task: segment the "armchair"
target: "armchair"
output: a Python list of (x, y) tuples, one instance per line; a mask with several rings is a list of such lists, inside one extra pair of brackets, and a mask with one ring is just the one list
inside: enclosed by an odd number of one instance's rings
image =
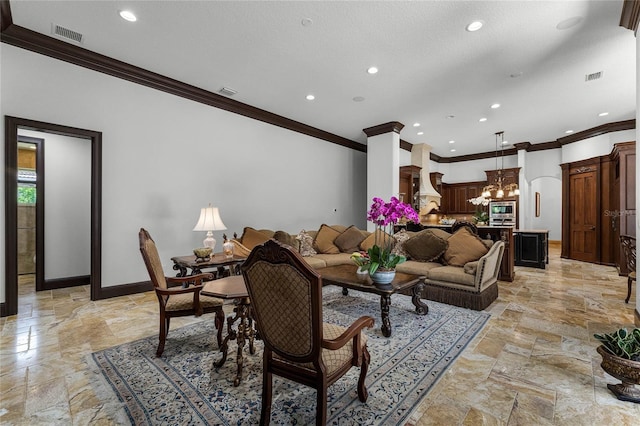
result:
[(632, 282), (636, 280), (636, 238), (632, 236), (626, 235), (620, 235), (620, 241), (622, 249), (624, 254), (628, 275), (627, 286), (628, 284), (628, 291), (625, 303), (629, 302), (631, 296), (632, 286)]
[(262, 405), (260, 425), (268, 425), (270, 421), (272, 393), (272, 375), (274, 374), (316, 389), (317, 393), (316, 425), (325, 425), (327, 415), (327, 388), (342, 376), (353, 366), (360, 366), (360, 372), (357, 389), (359, 400), (366, 403), (368, 395), (365, 383), (370, 357), (366, 343), (368, 338), (361, 332), (364, 327), (372, 327), (375, 321), (369, 316), (360, 317), (347, 328), (322, 322), (322, 278), (295, 251), (271, 239), (263, 244), (255, 247), (241, 268), (251, 301), (252, 311), (256, 324), (264, 343)]
[[(215, 324), (217, 329), (217, 342), (220, 347), (222, 340), (222, 331), (224, 322), (223, 299), (208, 296), (200, 295), (205, 280), (212, 280), (213, 276), (209, 274), (202, 274), (185, 277), (165, 277), (155, 243), (147, 231), (141, 227), (139, 234), (139, 241), (141, 254), (152, 282), (159, 302), (160, 314), (159, 341), (156, 356), (160, 357), (163, 352), (170, 325), (170, 319), (174, 317), (195, 315), (200, 316), (205, 313), (216, 312)], [(193, 287), (188, 285), (194, 283)]]

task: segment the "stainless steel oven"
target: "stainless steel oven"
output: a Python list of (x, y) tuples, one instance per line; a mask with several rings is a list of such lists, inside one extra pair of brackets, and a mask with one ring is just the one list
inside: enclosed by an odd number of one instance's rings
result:
[(516, 226), (516, 201), (491, 201), (489, 204), (489, 214), (490, 226)]

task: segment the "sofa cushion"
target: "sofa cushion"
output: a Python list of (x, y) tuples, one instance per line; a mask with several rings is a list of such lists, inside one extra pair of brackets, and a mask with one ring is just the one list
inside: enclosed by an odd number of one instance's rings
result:
[(277, 241), (291, 247), (295, 250), (299, 252), (300, 244), (295, 235), (292, 235), (284, 231), (279, 230), (275, 232), (273, 238)]
[[(429, 270), (428, 279), (433, 281), (451, 283), (453, 284), (458, 284), (458, 287), (475, 287), (475, 276), (465, 273), (462, 267), (454, 266), (444, 266), (440, 265), (440, 266)], [(455, 285), (451, 287), (456, 287)]]
[(397, 255), (404, 256), (410, 258), (404, 247), (404, 243), (412, 236), (416, 233), (415, 232), (407, 231), (403, 229), (402, 230), (394, 234), (393, 237), (395, 241), (394, 247), (392, 253)]
[(435, 234), (432, 229), (426, 229), (417, 233), (408, 239), (404, 244), (404, 249), (412, 259), (420, 261), (429, 262), (439, 258), (447, 249), (448, 245), (448, 241)]
[(449, 245), (443, 256), (446, 263), (453, 266), (464, 266), (467, 262), (471, 262), (479, 259), (488, 252), (488, 248), (478, 236), (469, 231), (467, 227), (462, 227), (451, 236), (447, 241)]
[(340, 253), (340, 249), (334, 244), (335, 239), (340, 235), (340, 231), (337, 230), (325, 224), (322, 224), (315, 238), (314, 243), (314, 248), (318, 253), (331, 254), (336, 254)]
[(343, 232), (334, 240), (334, 244), (339, 248), (342, 253), (351, 253), (359, 251), (359, 245), (366, 237), (356, 226), (351, 226)]
[(324, 259), (320, 258), (317, 254), (312, 256), (308, 256), (304, 257), (304, 259), (311, 268), (316, 269), (320, 269), (326, 267), (327, 265)]
[(396, 266), (396, 271), (398, 272), (416, 275), (425, 276), (429, 277), (429, 271), (434, 268), (442, 267), (442, 264), (435, 262), (423, 262), (411, 260), (408, 260), (402, 263), (401, 263)]
[(241, 238), (241, 242), (247, 249), (251, 250), (256, 246), (264, 243), (273, 237), (274, 232), (267, 230), (257, 230), (253, 228), (249, 227), (245, 227)]
[(385, 232), (380, 230), (376, 230), (367, 236), (360, 244), (360, 249), (364, 251), (368, 251), (368, 249), (372, 248), (376, 243), (376, 235), (378, 235), (377, 240), (378, 245), (381, 246), (388, 244), (393, 245), (393, 241), (394, 241), (392, 236)]
[(304, 230), (301, 230), (296, 237), (299, 242), (299, 249), (301, 256), (306, 257), (315, 255), (317, 253), (313, 247), (313, 237), (308, 233)]
[(351, 253), (326, 254), (319, 253), (312, 257), (316, 259), (322, 260), (325, 264), (325, 266), (348, 265), (353, 265), (355, 272), (357, 265), (350, 259)]

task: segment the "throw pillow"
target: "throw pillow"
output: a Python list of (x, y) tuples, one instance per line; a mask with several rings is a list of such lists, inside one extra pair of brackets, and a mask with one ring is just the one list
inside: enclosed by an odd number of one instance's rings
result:
[(393, 237), (395, 241), (394, 249), (393, 247), (392, 254), (404, 256), (407, 258), (410, 258), (410, 255), (406, 251), (404, 247), (404, 243), (416, 233), (409, 231), (403, 229), (399, 232), (394, 234)]
[(267, 235), (250, 227), (245, 227), (241, 240), (242, 244), (251, 251), (255, 246), (260, 245), (264, 243), (270, 239), (270, 236)]
[(393, 244), (393, 237), (385, 232), (380, 230), (376, 230), (378, 231), (373, 232), (363, 240), (360, 244), (360, 249), (367, 252), (369, 248), (373, 247), (376, 243), (376, 234), (378, 235), (377, 239), (377, 243), (379, 246), (383, 246), (387, 244)]
[(476, 261), (477, 260), (488, 252), (488, 248), (486, 246), (478, 236), (469, 231), (467, 227), (462, 227), (451, 236), (448, 240), (449, 246), (444, 254), (444, 259), (447, 264), (455, 266), (463, 266), (468, 262)]
[(334, 244), (339, 248), (341, 252), (346, 253), (351, 253), (359, 251), (359, 246), (362, 241), (366, 238), (364, 234), (356, 227), (352, 225), (343, 232), (334, 240)]
[(273, 238), (277, 241), (281, 243), (289, 246), (293, 248), (294, 250), (299, 251), (300, 244), (296, 237), (284, 231), (275, 231)]
[(305, 230), (301, 230), (299, 234), (297, 235), (296, 239), (299, 241), (300, 249), (299, 249), (301, 256), (306, 257), (312, 256), (318, 253), (313, 249), (313, 239)]
[(436, 260), (447, 250), (448, 242), (439, 236), (430, 229), (426, 229), (417, 233), (405, 241), (404, 245), (404, 249), (412, 259), (425, 262)]
[(340, 249), (334, 244), (335, 239), (340, 235), (340, 232), (336, 230), (325, 224), (322, 224), (314, 241), (314, 248), (317, 252), (325, 254), (336, 254), (340, 253)]

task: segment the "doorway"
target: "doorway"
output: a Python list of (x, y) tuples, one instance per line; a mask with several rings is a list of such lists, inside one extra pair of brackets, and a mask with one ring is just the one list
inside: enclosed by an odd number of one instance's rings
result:
[[(17, 161), (18, 133), (19, 129), (29, 130), (57, 135), (86, 139), (91, 144), (90, 199), (90, 235), (89, 276), (92, 300), (100, 299), (101, 289), (101, 146), (102, 134), (98, 132), (20, 118), (5, 116), (5, 204), (6, 208), (5, 219), (5, 302), (1, 307), (0, 316), (17, 315), (18, 305), (18, 205), (17, 199), (18, 191), (18, 168)], [(37, 238), (41, 238), (38, 251), (44, 251), (44, 232), (38, 232)], [(40, 277), (44, 278), (44, 270), (35, 272)]]

